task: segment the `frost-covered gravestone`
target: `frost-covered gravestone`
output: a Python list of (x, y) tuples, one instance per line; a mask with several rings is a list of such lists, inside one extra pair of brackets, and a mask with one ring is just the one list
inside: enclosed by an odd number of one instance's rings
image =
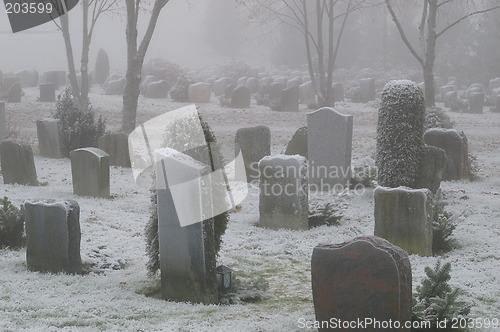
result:
[(441, 182), (443, 178), (446, 166), (446, 154), (444, 150), (440, 148), (433, 146), (428, 145), (424, 145), (422, 158), (419, 176), (417, 182), (416, 188), (428, 188), (431, 192), (435, 194), (440, 187)]
[(16, 82), (8, 89), (7, 100), (8, 103), (21, 103), (22, 92), (22, 88), (20, 83), (18, 82)]
[(39, 185), (35, 166), (32, 148), (29, 144), (24, 143), (10, 139), (0, 142), (0, 159), (3, 179), (5, 184), (15, 184), (35, 186)]
[(259, 204), (260, 220), (259, 224), (263, 227), (274, 229), (281, 229), (304, 230), (308, 229), (308, 192), (307, 169), (307, 159), (301, 156), (278, 155), (265, 157), (259, 162), (260, 180), (260, 189)]
[(149, 84), (158, 80), (154, 75), (147, 75), (142, 81), (140, 85), (140, 93), (146, 96), (147, 94), (147, 88)]
[(423, 256), (432, 256), (432, 242), (433, 238), (432, 227), (432, 221), (429, 217), (431, 209), (432, 193), (427, 189), (412, 189), (405, 187), (392, 188), (382, 187), (377, 187), (374, 192), (375, 204), (375, 226), (374, 235), (381, 237), (398, 246), (411, 254), (417, 254)]
[(7, 134), (6, 129), (6, 111), (5, 102), (0, 101), (0, 142), (4, 140), (5, 139)]
[(39, 86), (40, 94), (39, 101), (42, 102), (55, 102), (56, 100), (55, 94), (56, 90), (55, 84), (51, 83), (41, 83)]
[(313, 112), (307, 113), (307, 120), (309, 172), (309, 177), (310, 189), (316, 191), (327, 191), (339, 189), (344, 189), (351, 177), (351, 164), (353, 121), (352, 115), (345, 115), (338, 112), (332, 108), (322, 108)]
[(494, 110), (495, 113), (500, 113), (500, 94), (496, 96), (496, 108)]
[(361, 102), (366, 103), (370, 101), (375, 100), (376, 95), (375, 88), (375, 79), (373, 78), (366, 78), (364, 79), (360, 79), (359, 82), (360, 92), (360, 96)]
[(110, 165), (114, 166), (127, 167), (131, 167), (129, 152), (128, 135), (124, 133), (119, 132), (115, 133), (106, 134), (102, 136), (98, 139), (98, 148), (109, 154), (109, 161)]
[(259, 87), (259, 83), (257, 78), (253, 77), (248, 77), (245, 84), (248, 89), (249, 87), (249, 89), (251, 93), (255, 93), (258, 91)]
[(228, 85), (228, 79), (224, 77), (214, 81), (213, 88), (214, 92), (214, 96), (218, 97), (224, 95), (225, 93), (226, 86)]
[(281, 91), (281, 106), (280, 110), (284, 112), (298, 112), (299, 110), (299, 88), (297, 85), (293, 85), (287, 88), (286, 88)]
[(250, 107), (251, 97), (251, 93), (250, 89), (246, 86), (239, 86), (234, 89), (234, 90), (232, 94), (230, 106), (234, 108), (246, 108)]
[(382, 93), (382, 99), (379, 111), (377, 131), (376, 161), (378, 168), (378, 181), (381, 186), (390, 187), (406, 186), (412, 188), (416, 188), (422, 158), (424, 145), (423, 141), (425, 114), (425, 105), (422, 91), (414, 82), (406, 80), (391, 81), (386, 84)]
[(60, 127), (60, 119), (47, 118), (46, 119), (38, 120), (36, 122), (37, 132), (39, 151), (40, 155), (50, 158), (64, 158), (62, 147), (61, 135), (59, 125)]
[[(172, 149), (155, 149), (155, 165), (157, 177), (157, 199), (159, 250), (161, 277), (161, 291), (164, 299), (183, 302), (204, 303), (208, 304), (217, 302), (218, 298), (216, 279), (216, 260), (214, 236), (214, 223), (211, 216), (205, 217), (210, 207), (211, 202), (207, 202), (203, 187), (209, 188), (208, 184), (202, 180), (202, 176), (206, 181), (208, 174), (212, 171), (210, 167)], [(186, 192), (182, 201), (174, 201), (175, 197), (179, 198), (178, 194), (172, 196), (172, 190), (189, 181), (191, 191)]]
[(343, 101), (344, 101), (344, 88), (342, 84), (338, 82), (334, 82), (332, 85), (333, 100), (336, 102)]
[(452, 129), (433, 128), (426, 131), (424, 135), (424, 141), (426, 144), (440, 148), (444, 150), (446, 154), (446, 165), (443, 177), (443, 180), (453, 180), (468, 179), (470, 174), (469, 170), (468, 153), (468, 142), (467, 138), (463, 132)]
[(211, 85), (208, 83), (198, 82), (200, 83), (190, 84), (190, 85), (188, 89), (188, 98), (191, 103), (206, 103), (210, 102), (211, 92)]
[(300, 155), (306, 158), (308, 157), (308, 140), (307, 127), (301, 127), (295, 132), (292, 138), (288, 144), (285, 153), (287, 155)]
[[(315, 312), (317, 322), (356, 322), (360, 319), (363, 323), (367, 317), (384, 324), (399, 322), (403, 327), (406, 322), (411, 321), (412, 295), (412, 283), (411, 266), (408, 256), (405, 251), (383, 239), (374, 236), (357, 238), (341, 244), (320, 244), (314, 248), (311, 261), (312, 287)], [(410, 331), (410, 329), (392, 329), (386, 328), (374, 329), (372, 324), (360, 330), (375, 331)], [(336, 331), (341, 329), (324, 326), (318, 326), (318, 331)]]
[(105, 94), (108, 95), (123, 95), (126, 82), (126, 79), (122, 77), (116, 79), (108, 81), (105, 82)]
[(468, 94), (469, 110), (468, 108), (469, 113), (483, 113), (484, 101), (485, 96), (483, 92), (474, 91), (469, 93)]
[(163, 98), (167, 98), (170, 87), (167, 81), (163, 80), (158, 80), (160, 81), (149, 82), (146, 87), (144, 96), (147, 98), (158, 99)]
[(309, 82), (304, 83), (299, 86), (300, 104), (307, 105), (312, 104), (316, 102), (316, 95), (311, 81), (307, 81)]
[(270, 85), (269, 90), (269, 96), (271, 100), (279, 100), (281, 97), (281, 92), (286, 88), (286, 84), (285, 84), (281, 82), (275, 82), (273, 79), (273, 83)]
[(82, 148), (70, 152), (73, 188), (74, 194), (82, 196), (101, 197), (106, 198), (110, 197), (109, 155), (100, 149), (94, 148)]
[(79, 220), (80, 210), (78, 203), (70, 200), (57, 202), (53, 200), (29, 201), (24, 202), (25, 212), (26, 247), (26, 253), (28, 269), (32, 271), (58, 273), (58, 272), (73, 273), (79, 273), (81, 269), (80, 244), (81, 236)]
[(260, 179), (259, 178), (258, 162), (264, 157), (270, 155), (271, 132), (268, 126), (258, 126), (254, 127), (241, 128), (237, 130), (235, 141), (235, 157), (241, 152), (243, 158), (244, 168), (239, 163), (237, 158), (236, 161), (236, 177), (239, 179), (243, 179), (244, 174), (240, 174), (240, 170), (245, 169), (247, 182), (249, 182)]

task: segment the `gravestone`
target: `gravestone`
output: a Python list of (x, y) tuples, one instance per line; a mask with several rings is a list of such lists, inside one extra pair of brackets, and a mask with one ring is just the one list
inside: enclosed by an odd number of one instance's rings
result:
[[(175, 301), (211, 304), (217, 302), (218, 298), (216, 279), (216, 260), (214, 240), (214, 226), (212, 218), (208, 218), (201, 222), (196, 222), (201, 219), (198, 208), (207, 203), (198, 192), (189, 194), (189, 209), (178, 210), (170, 188), (180, 184), (198, 179), (199, 191), (203, 191), (201, 187), (203, 183), (200, 178), (210, 173), (210, 167), (197, 161), (190, 157), (170, 149), (155, 150), (155, 166), (158, 177), (157, 181), (162, 186), (157, 188), (157, 199), (159, 250), (159, 255), (161, 275), (161, 292), (164, 299)], [(190, 224), (184, 226), (181, 222), (191, 218)]]
[[(496, 108), (494, 110), (495, 113), (500, 113), (500, 94), (496, 96)], [(1, 105), (0, 107), (1, 109)]]
[(253, 77), (248, 77), (245, 84), (248, 89), (249, 89), (252, 94), (257, 92), (259, 88), (259, 83), (257, 78)]
[(39, 86), (40, 92), (40, 96), (39, 101), (42, 102), (55, 102), (56, 100), (56, 92), (55, 85), (52, 83), (41, 83)]
[(433, 238), (432, 227), (432, 221), (429, 216), (431, 211), (432, 193), (427, 189), (411, 189), (407, 187), (390, 188), (378, 186), (374, 191), (375, 205), (375, 226), (374, 235), (381, 237), (402, 248), (410, 254), (417, 254), (421, 256), (432, 256), (432, 242)]
[(188, 98), (191, 103), (206, 103), (210, 102), (211, 92), (211, 87), (209, 83), (206, 83), (201, 82), (193, 84), (192, 83), (189, 87), (188, 92)]
[(299, 87), (300, 104), (306, 105), (310, 105), (311, 104), (316, 103), (316, 94), (313, 88), (311, 80), (307, 82), (302, 84)]
[[(412, 284), (411, 265), (407, 254), (400, 248), (383, 239), (373, 236), (356, 238), (350, 241), (339, 244), (320, 244), (314, 248), (311, 261), (312, 288), (315, 313), (317, 322), (329, 322), (333, 321), (341, 322), (364, 321), (367, 317), (386, 325), (389, 321), (398, 322), (403, 326), (407, 322), (411, 321), (412, 305)], [(383, 328), (376, 329), (371, 326), (364, 326), (363, 331), (410, 331), (410, 329), (395, 329)], [(341, 330), (323, 326), (317, 330), (321, 332)]]
[(240, 86), (240, 85), (242, 86), (246, 85), (247, 79), (247, 77), (245, 76), (240, 78), (237, 81), (237, 85)]
[(488, 86), (490, 90), (491, 90), (495, 89), (500, 88), (500, 78), (496, 77), (498, 78), (491, 79), (489, 82), (489, 84)]
[(116, 78), (118, 79), (108, 81), (107, 84), (105, 83), (106, 88), (105, 89), (105, 94), (108, 95), (123, 95), (126, 82), (126, 78), (120, 77), (122, 78)]
[(295, 85), (293, 85), (281, 91), (281, 106), (280, 111), (285, 112), (298, 112), (299, 110), (299, 87)]
[(483, 113), (484, 101), (484, 93), (482, 92), (470, 92), (469, 94), (468, 92), (469, 109), (469, 113)]
[(307, 158), (300, 156), (296, 156), (278, 155), (276, 156), (268, 156), (261, 159), (259, 163), (260, 183), (259, 182), (260, 192), (259, 200), (260, 226), (273, 229), (308, 230), (308, 217), (309, 213), (308, 206)]
[(235, 141), (235, 157), (241, 152), (243, 158), (244, 166), (238, 164), (238, 158), (236, 161), (236, 177), (241, 180), (245, 174), (238, 174), (239, 170), (244, 168), (246, 173), (247, 181), (250, 182), (259, 179), (258, 162), (264, 157), (270, 155), (271, 132), (268, 126), (257, 126), (255, 127), (241, 128), (237, 130)]
[(281, 98), (281, 94), (282, 90), (286, 88), (286, 84), (280, 83), (272, 83), (269, 88), (269, 96), (271, 100), (278, 100)]
[(144, 96), (147, 98), (158, 99), (163, 98), (167, 98), (170, 87), (167, 81), (163, 80), (152, 82), (147, 83), (147, 84)]
[(366, 103), (370, 101), (375, 100), (376, 93), (375, 92), (375, 79), (373, 78), (366, 78), (364, 79), (360, 79), (359, 82), (360, 92), (360, 96), (361, 102)]
[(110, 188), (109, 155), (100, 149), (94, 148), (83, 148), (71, 151), (70, 154), (72, 175), (73, 189), (75, 195), (86, 196), (110, 198)]
[(52, 118), (45, 118), (47, 119), (37, 120), (36, 122), (37, 132), (39, 151), (40, 155), (50, 158), (64, 158), (61, 136), (60, 127), (60, 120)]
[(344, 88), (342, 84), (338, 82), (334, 82), (332, 85), (333, 100), (336, 102), (344, 101)]
[(444, 150), (446, 154), (446, 164), (443, 176), (443, 180), (453, 180), (468, 179), (470, 176), (468, 158), (468, 142), (467, 138), (463, 132), (452, 129), (432, 128), (425, 132), (424, 137), (424, 141), (426, 144), (440, 148)]
[(239, 86), (234, 89), (234, 90), (232, 94), (230, 106), (234, 108), (248, 108), (250, 107), (251, 99), (251, 93), (250, 89), (246, 86)]
[(285, 153), (287, 155), (300, 155), (306, 158), (308, 158), (307, 127), (301, 127), (295, 132), (292, 138), (288, 144)]
[(144, 78), (140, 85), (140, 90), (141, 94), (146, 95), (148, 86), (150, 83), (158, 81), (158, 79), (153, 75), (149, 75)]
[(352, 115), (345, 115), (338, 112), (332, 108), (322, 108), (313, 112), (307, 113), (308, 141), (309, 176), (310, 190), (321, 191), (329, 191), (333, 189), (342, 189), (347, 186), (351, 176), (351, 164), (353, 121)]
[(441, 98), (443, 98), (444, 99), (447, 93), (452, 92), (456, 92), (458, 90), (456, 85), (445, 85), (440, 88), (440, 92)]
[(270, 86), (272, 83), (272, 78), (268, 77), (264, 77), (260, 79), (259, 80), (259, 85), (261, 88), (265, 88)]
[(228, 79), (224, 77), (225, 78), (221, 78), (214, 81), (213, 90), (214, 88), (214, 96), (218, 97), (224, 95), (225, 93), (226, 86), (228, 85)]
[(229, 83), (231, 84), (227, 84), (225, 90), (224, 94), (225, 98), (230, 99), (231, 99), (233, 92), (237, 86), (236, 83)]
[(286, 84), (288, 89), (289, 88), (295, 86), (299, 87), (302, 83), (302, 81), (300, 77), (295, 77), (286, 81), (288, 82)]
[(420, 165), (419, 175), (416, 182), (416, 188), (426, 188), (430, 190), (434, 194), (436, 193), (440, 186), (444, 173), (446, 166), (446, 154), (444, 150), (440, 148), (433, 146), (428, 145), (424, 145), (422, 154), (421, 167)]
[(458, 99), (458, 95), (456, 91), (448, 91), (444, 96), (443, 102), (445, 107), (450, 107), (453, 101), (457, 99)]
[(16, 77), (4, 77), (3, 80), (3, 89), (8, 92), (12, 86), (13, 86), (17, 83), (21, 84), (20, 83), (20, 79)]
[(1, 101), (0, 102), (0, 142), (1, 142), (5, 139), (7, 134), (6, 121), (6, 111), (5, 102)]
[(17, 82), (13, 84), (8, 91), (7, 98), (7, 103), (21, 103), (22, 94), (23, 94), (21, 86), (22, 85), (18, 82)]
[(80, 209), (78, 203), (74, 201), (58, 201), (50, 200), (32, 201), (28, 200), (24, 202), (25, 214), (26, 246), (26, 254), (28, 269), (32, 271), (58, 273), (58, 272), (73, 273), (79, 273), (81, 269), (80, 245), (81, 237), (79, 218), (80, 214)]
[(129, 152), (128, 135), (124, 133), (119, 132), (115, 133), (106, 134), (102, 136), (98, 139), (98, 148), (106, 152), (109, 156), (109, 164), (113, 166), (127, 167), (131, 167)]
[(37, 176), (32, 149), (30, 145), (25, 143), (10, 139), (0, 142), (0, 159), (3, 179), (5, 184), (18, 184), (23, 185), (38, 186)]

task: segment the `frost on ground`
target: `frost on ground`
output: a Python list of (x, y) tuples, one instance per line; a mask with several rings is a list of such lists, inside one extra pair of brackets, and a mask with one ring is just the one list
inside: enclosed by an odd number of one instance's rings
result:
[[(17, 206), (27, 199), (76, 200), (81, 206), (82, 258), (91, 273), (81, 276), (42, 274), (27, 271), (25, 250), (0, 250), (0, 329), (15, 331), (67, 330), (90, 331), (98, 330), (133, 331), (298, 331), (298, 318), (314, 319), (311, 288), (310, 261), (312, 250), (318, 243), (340, 243), (362, 235), (372, 235), (374, 227), (373, 208), (373, 188), (359, 195), (344, 195), (340, 201), (347, 206), (339, 226), (322, 226), (306, 231), (269, 230), (258, 227), (258, 187), (252, 186), (240, 212), (232, 213), (218, 262), (232, 268), (238, 279), (247, 280), (262, 276), (269, 284), (264, 300), (256, 303), (219, 306), (168, 302), (146, 295), (159, 286), (158, 279), (147, 278), (144, 227), (149, 217), (150, 198), (147, 190), (135, 185), (131, 169), (111, 167), (111, 199), (84, 198), (73, 195), (69, 159), (50, 159), (34, 156), (39, 180), (49, 182), (45, 187), (28, 187), (0, 184), (0, 196), (8, 196)], [(462, 288), (465, 292), (463, 299), (473, 304), (472, 316), (497, 319), (500, 311), (500, 283), (498, 279), (500, 268), (500, 135), (500, 114), (463, 114), (449, 113), (457, 127), (468, 136), (470, 150), (477, 155), (482, 171), (478, 182), (455, 181), (442, 183), (448, 205), (446, 209), (461, 216), (454, 234), (459, 246), (440, 259), (452, 262), (451, 284)], [(279, 113), (254, 105), (248, 110), (221, 108), (214, 102), (200, 106), (200, 111), (229, 151), (234, 148), (234, 136), (238, 128), (262, 124), (271, 127), (273, 154), (281, 153), (297, 128), (306, 125), (306, 109), (296, 113)], [(343, 113), (354, 115), (353, 166), (358, 165), (374, 154), (377, 110), (362, 104), (341, 103), (337, 108)], [(7, 104), (7, 118), (16, 122), (21, 129), (21, 137), (33, 144), (36, 152), (36, 129), (34, 120), (49, 116), (54, 110), (54, 105), (35, 102), (37, 90), (28, 89), (25, 104)], [(121, 97), (103, 96), (96, 91), (91, 96), (96, 112), (108, 118), (108, 127), (119, 128)], [(140, 99), (139, 121), (145, 121), (164, 112), (186, 105), (165, 100)], [(411, 255), (414, 288), (421, 283), (425, 266), (434, 266), (438, 257), (422, 257)], [(312, 196), (309, 203), (339, 200), (338, 197)]]

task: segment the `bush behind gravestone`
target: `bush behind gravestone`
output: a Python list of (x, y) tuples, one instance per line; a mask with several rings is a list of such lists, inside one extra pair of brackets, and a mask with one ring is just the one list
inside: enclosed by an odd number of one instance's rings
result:
[(7, 197), (2, 198), (4, 199), (0, 199), (0, 248), (5, 247), (14, 248), (18, 248), (24, 246), (24, 212), (23, 208), (19, 209), (13, 205)]
[(68, 158), (70, 151), (80, 148), (93, 147), (97, 147), (97, 140), (105, 133), (106, 129), (105, 120), (100, 117), (95, 122), (95, 115), (91, 108), (87, 111), (82, 111), (77, 105), (69, 88), (67, 88), (62, 94), (58, 96), (54, 118), (60, 119), (61, 138), (63, 147), (63, 154)]
[(95, 65), (95, 79), (97, 83), (103, 85), (109, 75), (110, 71), (110, 67), (109, 60), (108, 56), (104, 49), (100, 48), (98, 52)]
[(452, 129), (455, 124), (445, 112), (441, 108), (435, 107), (431, 107), (426, 109), (425, 118), (425, 130), (433, 128), (439, 128)]
[(180, 76), (174, 86), (171, 88), (170, 93), (170, 97), (171, 97), (173, 101), (180, 102), (186, 102), (189, 100), (189, 96), (188, 91), (189, 91), (190, 81), (184, 76)]
[(158, 80), (162, 80), (166, 81), (168, 87), (174, 86), (183, 73), (181, 67), (176, 64), (163, 59), (153, 58), (143, 65), (142, 73), (142, 77), (146, 77), (150, 75), (154, 76)]

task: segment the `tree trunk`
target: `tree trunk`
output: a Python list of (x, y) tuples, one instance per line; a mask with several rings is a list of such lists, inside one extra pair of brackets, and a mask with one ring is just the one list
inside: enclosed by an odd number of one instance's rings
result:
[(429, 0), (428, 3), (429, 9), (427, 21), (427, 36), (425, 52), (425, 59), (423, 65), (423, 72), (425, 88), (425, 96), (426, 106), (435, 106), (435, 87), (434, 76), (433, 72), (435, 59), (435, 51), (437, 38), (436, 31), (437, 5), (437, 0)]
[(77, 79), (73, 53), (71, 39), (69, 31), (69, 26), (68, 15), (66, 14), (60, 17), (61, 29), (65, 43), (66, 52), (68, 65), (68, 75), (73, 95), (77, 100), (81, 106), (81, 97)]
[(81, 100), (80, 109), (84, 111), (88, 111), (89, 103), (89, 88), (88, 67), (89, 57), (90, 43), (90, 39), (88, 31), (88, 20), (89, 0), (83, 0), (82, 4), (83, 10), (83, 34), (82, 47), (81, 66), (80, 70), (81, 78)]
[(426, 106), (434, 106), (435, 104), (435, 84), (433, 71), (433, 67), (431, 66), (423, 66), (424, 85), (425, 85), (424, 93)]
[(137, 112), (138, 100), (140, 93), (140, 77), (141, 73), (140, 67), (137, 62), (137, 58), (132, 58), (134, 59), (129, 59), (127, 68), (125, 90), (124, 88), (123, 103), (122, 128), (122, 132), (128, 133), (132, 132), (136, 126), (136, 120)]

